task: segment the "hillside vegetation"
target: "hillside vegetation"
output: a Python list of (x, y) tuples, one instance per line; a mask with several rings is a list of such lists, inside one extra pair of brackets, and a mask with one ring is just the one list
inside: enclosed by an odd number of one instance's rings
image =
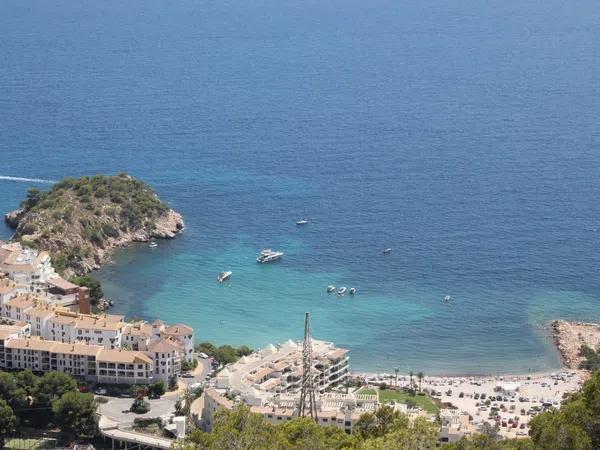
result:
[(137, 241), (146, 241), (152, 238), (171, 238), (184, 228), (182, 217), (163, 203), (148, 185), (126, 174), (120, 174), (115, 176), (102, 176), (66, 178), (56, 184), (48, 191), (30, 189), (19, 211), (7, 214), (6, 221), (17, 229), (13, 238), (28, 246), (48, 251), (52, 255), (54, 268), (65, 276), (80, 275), (98, 267), (105, 262), (113, 249)]

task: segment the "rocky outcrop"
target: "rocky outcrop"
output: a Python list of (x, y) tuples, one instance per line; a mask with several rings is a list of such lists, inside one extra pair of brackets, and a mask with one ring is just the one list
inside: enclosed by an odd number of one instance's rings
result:
[(172, 210), (169, 210), (165, 213), (156, 219), (154, 228), (150, 230), (138, 230), (132, 237), (132, 241), (141, 242), (146, 242), (152, 239), (171, 239), (173, 238), (184, 229), (184, 224), (182, 215)]
[(571, 369), (578, 369), (583, 360), (580, 350), (582, 345), (586, 345), (593, 349), (598, 349), (600, 345), (600, 325), (592, 323), (565, 321), (567, 320), (556, 320), (551, 323), (552, 334), (554, 341), (561, 355), (564, 364)]
[(166, 206), (146, 184), (126, 174), (114, 176), (98, 176), (63, 180), (55, 185), (48, 192), (30, 191), (22, 209), (6, 215), (5, 220), (16, 228), (13, 240), (51, 253), (55, 269), (65, 278), (86, 273), (108, 262), (112, 253), (116, 248), (128, 246), (133, 242), (144, 242), (154, 239), (172, 239), (185, 228), (182, 216)]
[(5, 214), (5, 221), (11, 228), (15, 229), (17, 228), (22, 215), (24, 211), (23, 209), (18, 209)]

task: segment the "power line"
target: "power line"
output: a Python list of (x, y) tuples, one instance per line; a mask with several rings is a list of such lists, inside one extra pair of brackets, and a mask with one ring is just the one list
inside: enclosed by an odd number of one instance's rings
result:
[(302, 380), (299, 410), (300, 408), (300, 416), (304, 417), (308, 416), (317, 421), (316, 397), (313, 373), (313, 367), (312, 348), (310, 322), (310, 313), (306, 311), (305, 316), (304, 338), (303, 345), (303, 367)]

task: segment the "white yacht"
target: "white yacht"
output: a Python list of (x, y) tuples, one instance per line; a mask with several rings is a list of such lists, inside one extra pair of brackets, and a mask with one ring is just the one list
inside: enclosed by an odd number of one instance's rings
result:
[(337, 293), (339, 294), (337, 295), (344, 295), (347, 289), (346, 287), (340, 287)]
[(444, 298), (444, 302), (446, 303), (450, 303), (452, 301), (452, 297), (450, 295), (446, 295)]
[(354, 295), (356, 292), (356, 288), (352, 287), (351, 289), (350, 287), (349, 293), (350, 295)]
[(158, 246), (158, 244), (156, 242), (152, 241), (148, 244), (148, 247), (153, 248), (159, 247)]
[(335, 286), (333, 285), (329, 285), (327, 288), (327, 292), (330, 293), (335, 291)]
[(300, 225), (305, 225), (309, 224), (309, 220), (305, 219), (301, 219), (296, 222), (296, 225), (302, 226)]
[(280, 251), (274, 251), (270, 249), (266, 249), (262, 251), (261, 252), (260, 254), (257, 258), (257, 262), (260, 263), (267, 263), (279, 260), (283, 255), (284, 257), (284, 253)]
[(222, 283), (228, 279), (232, 274), (232, 272), (230, 271), (220, 272), (217, 278), (218, 283)]
[(392, 249), (393, 248), (386, 248), (383, 250), (383, 254), (387, 254), (391, 253)]

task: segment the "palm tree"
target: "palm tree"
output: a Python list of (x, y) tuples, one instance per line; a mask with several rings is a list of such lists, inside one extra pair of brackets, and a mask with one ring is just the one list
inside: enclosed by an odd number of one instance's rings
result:
[(409, 374), (410, 378), (410, 382), (409, 386), (411, 390), (413, 387), (413, 375), (414, 375), (413, 371), (410, 371)]
[(421, 391), (422, 381), (424, 377), (424, 373), (421, 371), (420, 370), (417, 374), (417, 378), (419, 379), (419, 391)]

